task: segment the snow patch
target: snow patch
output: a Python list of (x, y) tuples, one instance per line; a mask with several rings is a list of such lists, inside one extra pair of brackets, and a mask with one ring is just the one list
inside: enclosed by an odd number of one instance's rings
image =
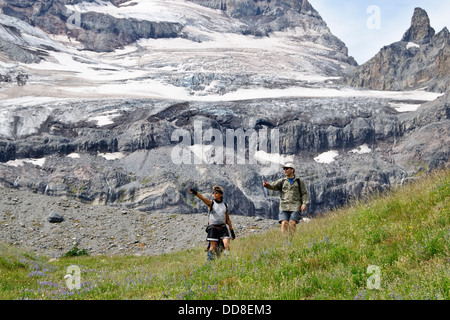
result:
[(121, 152), (117, 152), (113, 153), (99, 153), (98, 156), (100, 156), (106, 159), (107, 160), (119, 160), (125, 157), (125, 154)]
[(273, 175), (279, 173), (282, 165), (289, 162), (294, 164), (294, 155), (285, 155), (277, 153), (268, 153), (263, 150), (259, 150), (255, 152), (254, 157), (257, 162), (262, 165), (261, 170), (261, 175), (266, 176)]
[(113, 113), (109, 113), (97, 116), (90, 119), (89, 121), (96, 121), (98, 126), (101, 127), (106, 125), (113, 124), (114, 122), (112, 119), (116, 117), (120, 116), (120, 114), (115, 112), (111, 112)]
[(15, 167), (22, 166), (26, 163), (28, 163), (41, 167), (45, 164), (46, 158), (41, 158), (37, 159), (31, 158), (24, 158), (26, 159), (21, 159), (11, 160), (5, 163), (5, 165)]
[(368, 144), (364, 144), (362, 145), (357, 148), (350, 151), (348, 152), (352, 153), (356, 153), (361, 154), (371, 153), (373, 151), (366, 145)]
[(397, 103), (390, 103), (390, 106), (395, 109), (399, 112), (409, 112), (416, 111), (420, 106), (420, 104), (415, 104)]
[(259, 150), (255, 152), (254, 157), (259, 163), (263, 164), (267, 164), (272, 163), (281, 166), (282, 164), (290, 162), (290, 163), (294, 162), (294, 155), (284, 155), (277, 153), (267, 153), (267, 152), (263, 150)]
[(80, 154), (78, 153), (71, 153), (66, 156), (66, 157), (75, 159), (79, 159), (80, 158)]
[(406, 47), (409, 51), (410, 48), (420, 48), (420, 45), (417, 44), (412, 42), (408, 42), (408, 45), (407, 43)]
[(334, 150), (330, 150), (321, 154), (314, 158), (314, 162), (315, 161), (319, 163), (329, 164), (332, 163), (339, 154), (338, 151)]
[[(66, 5), (66, 9), (80, 13), (94, 12), (111, 15), (116, 18), (123, 19), (133, 19), (160, 22), (170, 22), (174, 23), (182, 21), (185, 22), (191, 19), (199, 19), (206, 20), (210, 17), (217, 18), (212, 20), (217, 22), (218, 17), (222, 16), (220, 11), (200, 6), (196, 4), (178, 0), (136, 0), (127, 2), (120, 5), (118, 7), (109, 2), (96, 0), (92, 2), (83, 1), (75, 5)], [(200, 12), (203, 14), (196, 14)]]

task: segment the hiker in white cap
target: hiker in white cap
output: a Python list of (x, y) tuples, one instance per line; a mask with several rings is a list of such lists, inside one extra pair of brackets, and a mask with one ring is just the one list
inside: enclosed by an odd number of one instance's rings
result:
[(286, 177), (278, 180), (271, 184), (266, 181), (263, 181), (263, 186), (268, 189), (273, 190), (277, 190), (281, 192), (279, 222), (281, 225), (281, 229), (282, 233), (292, 235), (296, 229), (296, 224), (300, 221), (302, 211), (306, 211), (306, 207), (309, 202), (309, 196), (304, 182), (299, 178), (295, 176), (295, 166), (291, 163), (287, 163), (282, 166)]

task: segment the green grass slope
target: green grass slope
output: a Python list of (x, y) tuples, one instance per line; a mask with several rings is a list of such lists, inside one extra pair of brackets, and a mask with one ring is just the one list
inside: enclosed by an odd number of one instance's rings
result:
[[(358, 200), (348, 207), (333, 211), (298, 226), (295, 235), (291, 237), (282, 236), (278, 229), (232, 241), (230, 254), (213, 262), (206, 262), (205, 247), (157, 256), (78, 256), (61, 258), (50, 262), (47, 258), (28, 253), (7, 245), (0, 245), (0, 299), (231, 299), (365, 299), (404, 299), (450, 299), (450, 215), (450, 170), (432, 173), (414, 182), (365, 200)], [(65, 278), (70, 266), (75, 266), (74, 277), (79, 276), (80, 283)]]

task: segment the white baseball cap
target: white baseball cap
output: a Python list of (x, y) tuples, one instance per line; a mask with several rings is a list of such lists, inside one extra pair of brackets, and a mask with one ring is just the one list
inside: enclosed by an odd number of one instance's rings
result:
[(282, 166), (283, 170), (285, 168), (291, 168), (295, 170), (294, 164), (289, 162), (287, 163)]

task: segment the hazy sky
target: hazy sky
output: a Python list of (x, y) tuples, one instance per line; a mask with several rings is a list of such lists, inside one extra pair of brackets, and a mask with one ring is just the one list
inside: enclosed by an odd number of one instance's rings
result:
[(425, 10), (430, 18), (431, 26), (435, 29), (436, 33), (440, 31), (445, 27), (450, 28), (450, 0), (308, 0), (312, 5), (320, 14), (327, 24), (333, 34), (339, 38), (346, 44), (349, 49), (349, 55), (354, 57), (359, 64), (362, 64), (371, 58), (384, 46), (400, 40), (405, 32), (410, 26), (415, 7), (419, 7)]

